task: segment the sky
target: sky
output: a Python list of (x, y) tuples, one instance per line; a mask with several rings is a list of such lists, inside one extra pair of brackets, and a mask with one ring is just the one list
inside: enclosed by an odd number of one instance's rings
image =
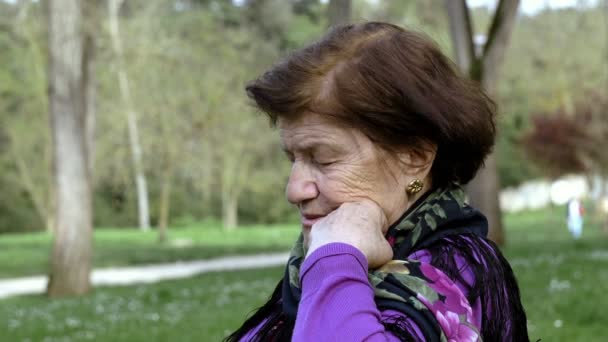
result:
[[(577, 0), (520, 0), (520, 11), (528, 15), (533, 15), (547, 7), (554, 8), (574, 7), (578, 5), (596, 5), (599, 0), (583, 0), (585, 1)], [(471, 7), (480, 7), (484, 6), (494, 9), (499, 0), (467, 0), (467, 4)]]
[[(520, 0), (520, 11), (528, 15), (534, 15), (546, 7), (555, 8), (574, 7), (578, 5), (596, 5), (599, 0)], [(494, 9), (499, 0), (467, 0), (467, 4), (471, 7), (481, 7), (483, 6)], [(5, 2), (14, 3), (16, 0), (0, 0)], [(378, 2), (380, 0), (366, 0), (372, 3)], [(237, 3), (242, 3), (244, 0), (233, 0)], [(322, 2), (326, 2), (329, 0), (322, 0)]]
[[(527, 15), (535, 15), (543, 9), (547, 7), (554, 9), (558, 8), (573, 7), (580, 5), (592, 6), (597, 4), (599, 0), (520, 0), (520, 11)], [(467, 0), (468, 7), (487, 7), (494, 10), (499, 0)], [(371, 3), (376, 3), (381, 0), (366, 0)], [(329, 0), (320, 0), (325, 3)]]

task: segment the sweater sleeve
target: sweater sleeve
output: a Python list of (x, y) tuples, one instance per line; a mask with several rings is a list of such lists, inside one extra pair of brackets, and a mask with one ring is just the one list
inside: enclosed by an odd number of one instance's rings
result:
[[(398, 311), (388, 310), (380, 312), (375, 303), (373, 289), (368, 280), (368, 265), (365, 256), (356, 248), (347, 244), (331, 243), (316, 250), (305, 260), (300, 270), (300, 280), (302, 288), (302, 295), (298, 310), (292, 341), (400, 341), (397, 337), (385, 330), (382, 321), (398, 319), (405, 320), (412, 336), (423, 342), (424, 336), (415, 322)], [(431, 254), (426, 250), (420, 250), (407, 257), (419, 261), (427, 276), (432, 280), (430, 285), (446, 299), (446, 305), (427, 303), (445, 333), (455, 341), (477, 341), (477, 335), (462, 325), (458, 316), (452, 313), (465, 313), (469, 321), (478, 331), (481, 325), (481, 306), (479, 298), (473, 303), (469, 303), (466, 297), (469, 288), (474, 282), (473, 271), (461, 256), (456, 255), (456, 264), (466, 283), (454, 282), (442, 272), (431, 265)], [(254, 329), (239, 341), (250, 341), (264, 322)]]
[[(299, 307), (292, 341), (400, 341), (397, 337), (385, 330), (381, 320), (388, 318), (393, 318), (404, 315), (394, 311), (380, 312), (375, 304), (373, 290), (368, 280), (368, 265), (365, 256), (356, 248), (347, 244), (339, 243), (333, 243), (321, 247), (310, 255), (304, 262), (300, 271), (300, 278), (302, 289), (302, 295)], [(422, 336), (414, 322), (410, 322), (414, 335)]]

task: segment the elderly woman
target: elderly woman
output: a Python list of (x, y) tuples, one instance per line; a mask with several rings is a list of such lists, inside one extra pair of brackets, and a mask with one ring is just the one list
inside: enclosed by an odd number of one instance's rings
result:
[(278, 128), (283, 148), (292, 165), (286, 192), (288, 200), (300, 210), (302, 234), (293, 249), (282, 278), (268, 302), (255, 312), (227, 341), (478, 341), (528, 341), (526, 318), (513, 272), (497, 247), (487, 239), (487, 221), (480, 212), (466, 204), (461, 186), (472, 179), (493, 146), (495, 135), (494, 104), (478, 87), (456, 73), (453, 65), (427, 37), (390, 24), (372, 22), (335, 28), (319, 41), (294, 53), (247, 86), (247, 93)]

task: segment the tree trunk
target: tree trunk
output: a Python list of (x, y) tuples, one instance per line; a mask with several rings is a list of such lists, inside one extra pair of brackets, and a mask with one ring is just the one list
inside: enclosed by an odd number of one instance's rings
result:
[(212, 197), (213, 175), (212, 169), (209, 165), (213, 165), (212, 151), (207, 140), (202, 140), (201, 145), (200, 162), (202, 166), (200, 169), (201, 175), (202, 199), (202, 204), (207, 207), (211, 206)]
[(115, 54), (120, 92), (124, 103), (126, 107), (126, 113), (128, 125), (128, 129), (135, 179), (137, 193), (139, 226), (141, 230), (146, 231), (150, 230), (149, 207), (147, 184), (143, 168), (142, 155), (142, 150), (139, 138), (137, 119), (137, 115), (133, 104), (128, 77), (125, 66), (123, 53), (123, 49), (118, 18), (119, 10), (124, 0), (109, 0), (109, 25), (113, 49)]
[(351, 22), (351, 18), (352, 6), (351, 0), (330, 0), (327, 10), (328, 22), (329, 27), (348, 24)]
[(85, 88), (86, 103), (85, 126), (85, 141), (86, 151), (88, 158), (88, 170), (92, 189), (93, 187), (95, 151), (96, 107), (96, 86), (95, 63), (95, 43), (93, 35), (93, 32), (87, 32), (85, 38), (84, 55), (86, 71)]
[(10, 150), (21, 181), (25, 190), (32, 202), (35, 210), (43, 223), (44, 221), (47, 232), (52, 232), (52, 225), (48, 225), (53, 221), (49, 219), (51, 218), (48, 198), (46, 198), (44, 191), (39, 191), (36, 186), (31, 175), (28, 167), (21, 154), (15, 149), (13, 144), (10, 145)]
[(223, 152), (221, 166), (221, 184), (222, 206), (222, 217), (224, 230), (232, 230), (238, 227), (238, 201), (242, 188), (244, 180), (242, 176), (249, 169), (247, 165), (247, 158), (236, 150), (227, 150)]
[(166, 162), (163, 171), (162, 179), (160, 200), (159, 215), (159, 223), (158, 227), (159, 231), (159, 243), (165, 243), (167, 240), (167, 230), (169, 218), (171, 193), (171, 182), (172, 172), (170, 162)]
[[(481, 56), (476, 56), (471, 22), (465, 0), (445, 0), (446, 7), (449, 17), (452, 40), (457, 63), (464, 74), (468, 74), (473, 79), (480, 82), (482, 86), (489, 95), (493, 97), (497, 96), (498, 75), (503, 62), (517, 15), (519, 0), (501, 0), (494, 15), (484, 48)], [(486, 160), (485, 165), (467, 187), (470, 203), (484, 213), (488, 219), (489, 227), (489, 238), (498, 244), (503, 246), (506, 241), (501, 216), (499, 199), (500, 185), (496, 157), (493, 152)]]
[(234, 230), (238, 225), (238, 201), (237, 197), (229, 191), (222, 191), (222, 203), (223, 219), (223, 223), (224, 229), (229, 230)]
[(500, 203), (498, 197), (500, 190), (500, 185), (495, 152), (487, 157), (485, 162), (485, 166), (479, 171), (477, 175), (467, 186), (467, 193), (469, 197), (469, 201), (472, 206), (479, 209), (487, 217), (489, 226), (488, 238), (499, 245), (504, 245), (506, 242), (501, 217)]
[(77, 0), (50, 0), (48, 9), (49, 13), (49, 96), (54, 158), (54, 174), (56, 186), (56, 225), (53, 250), (51, 260), (51, 272), (46, 293), (50, 296), (80, 295), (88, 292), (91, 287), (90, 279), (92, 244), (92, 222), (91, 191), (85, 133), (86, 116), (86, 63), (83, 52), (82, 13), (81, 2)]

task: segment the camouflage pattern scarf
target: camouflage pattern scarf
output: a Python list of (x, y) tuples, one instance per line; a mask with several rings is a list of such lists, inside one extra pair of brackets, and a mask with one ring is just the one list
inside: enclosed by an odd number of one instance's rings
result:
[[(425, 337), (425, 341), (480, 341), (479, 334), (471, 322), (472, 318), (470, 307), (452, 303), (448, 300), (451, 291), (458, 291), (453, 283), (433, 280), (442, 278), (439, 271), (431, 266), (406, 258), (413, 252), (428, 247), (438, 240), (450, 235), (468, 233), (486, 237), (487, 233), (487, 222), (484, 216), (464, 202), (464, 190), (459, 186), (454, 184), (444, 189), (437, 189), (426, 194), (420, 199), (395, 223), (388, 230), (386, 236), (394, 251), (394, 260), (375, 270), (370, 270), (368, 276), (370, 283), (374, 288), (376, 304), (380, 310), (392, 309), (403, 313), (417, 324)], [(295, 320), (301, 293), (299, 277), (299, 270), (305, 255), (301, 235), (291, 252), (282, 286), (282, 312), (290, 321)], [(407, 322), (403, 319), (389, 322), (383, 322), (387, 330), (404, 339), (411, 340)]]

